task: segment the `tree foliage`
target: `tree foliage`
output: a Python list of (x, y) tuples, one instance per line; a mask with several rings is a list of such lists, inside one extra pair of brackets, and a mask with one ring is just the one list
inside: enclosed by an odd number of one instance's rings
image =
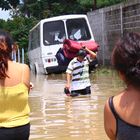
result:
[(38, 19), (46, 18), (49, 17), (54, 16), (67, 14), (72, 13), (80, 13), (82, 12), (82, 8), (80, 4), (77, 0), (37, 0), (39, 1), (35, 0), (27, 0), (29, 1), (24, 2), (24, 3), (21, 8), (22, 12), (23, 10), (24, 15), (26, 15), (28, 17), (32, 17), (32, 16), (37, 18)]
[(15, 8), (19, 5), (20, 1), (21, 0), (0, 0), (0, 7), (4, 10), (8, 10), (14, 8)]
[(33, 18), (17, 17), (12, 20), (8, 20), (7, 22), (3, 20), (0, 20), (0, 28), (3, 29), (4, 29), (10, 32), (11, 33), (13, 38), (17, 43), (20, 47), (21, 48), (25, 48), (25, 50), (27, 50), (28, 44), (28, 33), (31, 28), (37, 23), (37, 20)]
[(126, 0), (13, 0), (0, 0), (0, 7), (5, 10), (12, 9), (13, 11), (13, 15), (14, 17), (18, 15), (19, 16), (34, 17), (40, 20), (41, 19), (53, 16), (68, 14), (77, 13), (85, 13), (89, 11), (97, 9), (103, 7), (111, 5), (125, 1), (128, 1)]
[(40, 19), (53, 16), (76, 13), (87, 13), (89, 11), (97, 9), (103, 7), (108, 6), (122, 2), (128, 0), (24, 0), (24, 3), (23, 8), (25, 13), (25, 10), (28, 17), (33, 16), (37, 18), (38, 19)]

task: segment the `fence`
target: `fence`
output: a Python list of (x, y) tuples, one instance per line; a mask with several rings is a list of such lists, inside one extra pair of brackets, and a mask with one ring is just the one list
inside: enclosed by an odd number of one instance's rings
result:
[(23, 63), (24, 63), (24, 49), (22, 47), (21, 54), (21, 58), (20, 55), (20, 50), (19, 49), (16, 51), (12, 51), (12, 60), (16, 62)]
[(140, 0), (135, 0), (131, 1), (131, 0), (130, 1), (113, 6), (97, 10), (90, 12), (87, 13), (88, 18), (94, 35), (96, 42), (98, 42), (100, 46), (100, 48), (98, 54), (98, 59), (101, 64), (106, 65), (110, 64), (110, 58), (113, 47), (115, 43), (118, 39), (121, 36), (126, 32), (134, 31), (139, 32), (140, 32)]

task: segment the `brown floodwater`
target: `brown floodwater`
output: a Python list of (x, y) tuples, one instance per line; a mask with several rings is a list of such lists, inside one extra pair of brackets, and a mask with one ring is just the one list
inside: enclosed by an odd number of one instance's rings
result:
[(31, 80), (34, 84), (34, 88), (31, 91), (29, 97), (29, 102), (31, 110), (31, 116), (30, 114), (31, 122), (31, 131), (30, 140), (108, 140), (108, 139), (104, 131), (103, 112), (105, 102), (109, 96), (117, 94), (123, 87), (122, 83), (115, 72), (110, 70), (105, 69), (103, 70), (95, 70), (97, 71), (90, 74), (92, 94), (89, 96), (69, 97), (66, 96), (63, 91), (66, 81), (65, 82), (66, 77), (65, 73), (61, 74), (40, 75), (36, 75), (32, 74), (31, 76)]

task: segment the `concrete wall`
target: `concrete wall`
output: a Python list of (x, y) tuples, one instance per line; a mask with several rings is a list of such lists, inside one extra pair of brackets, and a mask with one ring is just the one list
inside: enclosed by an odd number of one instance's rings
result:
[(140, 32), (140, 0), (130, 0), (130, 1), (113, 6), (97, 10), (90, 12), (87, 13), (88, 18), (94, 35), (96, 42), (98, 42), (100, 46), (100, 48), (98, 54), (98, 58), (100, 63), (104, 65), (106, 65), (110, 64), (110, 61), (111, 53), (115, 43), (118, 39), (121, 36), (126, 32), (137, 31), (135, 32)]

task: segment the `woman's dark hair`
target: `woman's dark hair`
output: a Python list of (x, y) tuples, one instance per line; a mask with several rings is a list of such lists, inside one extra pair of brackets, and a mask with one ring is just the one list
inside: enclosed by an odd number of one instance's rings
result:
[(0, 79), (4, 79), (9, 76), (6, 74), (6, 72), (8, 69), (8, 60), (12, 60), (11, 59), (12, 48), (14, 43), (12, 38), (9, 33), (1, 29), (0, 30)]
[(126, 84), (130, 84), (136, 87), (139, 87), (140, 85), (140, 34), (138, 33), (130, 32), (132, 33), (126, 33), (116, 44), (113, 50), (112, 55), (112, 63), (115, 69), (125, 75), (125, 80)]

